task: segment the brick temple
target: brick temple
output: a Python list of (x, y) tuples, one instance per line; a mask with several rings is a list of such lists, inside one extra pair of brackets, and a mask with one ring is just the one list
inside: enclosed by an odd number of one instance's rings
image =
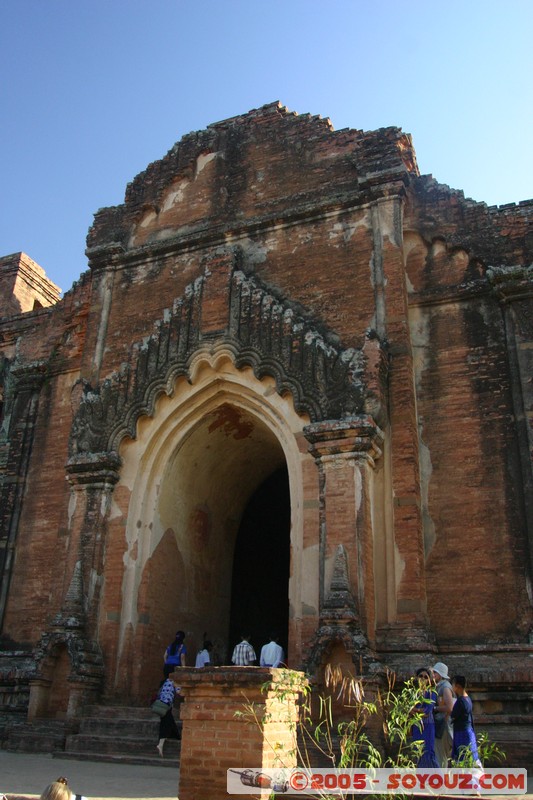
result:
[(319, 678), (329, 662), (375, 677), (392, 668), (402, 677), (439, 659), (469, 678), (479, 717), (507, 736), (518, 757), (525, 758), (533, 720), (533, 472), (533, 312), (532, 201), (490, 208), (419, 172), (411, 137), (397, 128), (335, 131), (327, 118), (294, 114), (276, 102), (186, 136), (127, 186), (123, 205), (98, 210), (87, 238), (88, 269), (64, 296), (37, 263), (23, 253), (0, 257), (0, 521), (0, 712), (38, 719), (77, 719), (89, 703), (141, 704), (160, 679), (163, 652), (178, 627), (186, 631), (190, 665), (205, 632), (214, 643), (215, 663), (227, 665), (240, 632), (249, 631), (258, 651), (272, 629), (278, 631), (290, 666)]

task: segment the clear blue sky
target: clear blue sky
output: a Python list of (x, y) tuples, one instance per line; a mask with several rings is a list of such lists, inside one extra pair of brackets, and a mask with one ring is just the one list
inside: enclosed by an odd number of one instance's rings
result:
[(412, 134), (420, 170), (488, 205), (515, 202), (533, 197), (533, 0), (230, 0), (2, 0), (0, 11), (0, 255), (24, 250), (45, 269), (49, 277), (66, 292), (86, 267), (85, 238), (97, 208), (122, 203), (126, 185), (153, 160), (161, 158), (184, 134), (278, 99), (292, 111), (328, 116), (336, 129), (347, 127), (369, 130), (384, 126), (398, 126)]

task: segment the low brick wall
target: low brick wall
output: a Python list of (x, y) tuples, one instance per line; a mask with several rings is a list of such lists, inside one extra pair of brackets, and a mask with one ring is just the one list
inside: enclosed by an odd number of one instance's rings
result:
[[(298, 717), (299, 685), (304, 686), (305, 674), (291, 671), (292, 687), (285, 692), (281, 701), (276, 690), (263, 690), (264, 685), (270, 681), (278, 685), (286, 680), (286, 670), (253, 667), (210, 667), (202, 669), (181, 668), (172, 676), (180, 685), (185, 702), (181, 705), (182, 733), (179, 800), (220, 800), (227, 797), (227, 769), (258, 769), (296, 765), (296, 722)], [(257, 718), (264, 721), (262, 726), (254, 722), (245, 711), (251, 703)]]

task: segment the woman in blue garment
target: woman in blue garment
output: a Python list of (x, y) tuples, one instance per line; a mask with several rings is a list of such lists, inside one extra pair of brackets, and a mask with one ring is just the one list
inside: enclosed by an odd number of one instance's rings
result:
[(175, 671), (177, 667), (186, 665), (185, 657), (187, 653), (186, 647), (184, 643), (185, 636), (185, 632), (179, 629), (176, 634), (175, 638), (171, 644), (166, 648), (164, 656), (164, 677), (168, 678), (170, 674)]
[(416, 673), (420, 686), (423, 691), (424, 702), (416, 706), (416, 711), (424, 714), (419, 724), (413, 725), (411, 733), (413, 741), (422, 741), (422, 752), (416, 767), (433, 768), (439, 767), (435, 754), (435, 726), (433, 713), (437, 698), (437, 694), (432, 685), (431, 673), (429, 669), (425, 668), (419, 668)]
[(453, 747), (451, 756), (453, 761), (460, 764), (467, 757), (467, 749), (471, 753), (473, 761), (476, 766), (481, 766), (473, 723), (472, 702), (466, 691), (466, 678), (461, 675), (455, 675), (452, 679), (452, 688), (457, 698), (450, 715), (453, 728)]

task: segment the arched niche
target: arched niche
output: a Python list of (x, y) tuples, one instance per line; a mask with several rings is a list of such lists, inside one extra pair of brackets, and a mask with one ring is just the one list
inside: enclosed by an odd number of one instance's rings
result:
[(71, 675), (72, 665), (66, 642), (59, 641), (52, 645), (40, 665), (40, 672), (39, 679), (32, 682), (30, 697), (29, 718), (65, 719), (68, 715), (70, 687), (69, 679)]

